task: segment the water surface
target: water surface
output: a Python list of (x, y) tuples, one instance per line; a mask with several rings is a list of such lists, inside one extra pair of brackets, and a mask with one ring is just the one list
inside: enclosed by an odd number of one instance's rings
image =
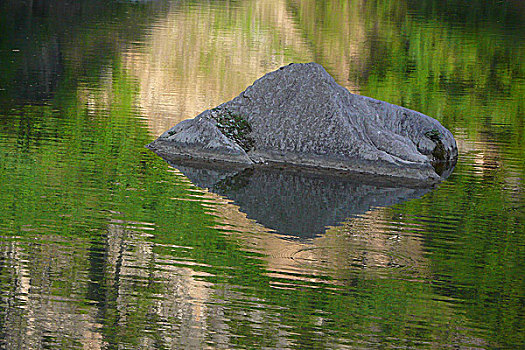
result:
[[(524, 124), (525, 98), (525, 10), (521, 1), (338, 1), (291, 0), (231, 1), (16, 1), (0, 1), (0, 349), (176, 349), (180, 348), (361, 349), (517, 349), (525, 347), (525, 204), (524, 193), (525, 159)], [(461, 155), (452, 176), (432, 191), (396, 193), (364, 183), (351, 184), (289, 174), (260, 173), (230, 178), (215, 190), (183, 169), (174, 168), (143, 146), (169, 127), (236, 96), (258, 77), (287, 63), (317, 61), (348, 90), (417, 110), (436, 118), (455, 135)], [(256, 195), (264, 184), (276, 199)]]

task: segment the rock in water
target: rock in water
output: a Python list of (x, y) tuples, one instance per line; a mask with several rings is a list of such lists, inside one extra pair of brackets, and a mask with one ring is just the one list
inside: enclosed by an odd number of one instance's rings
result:
[(167, 131), (147, 146), (162, 156), (172, 158), (230, 162), (246, 164), (267, 163), (289, 164), (295, 166), (321, 168), (413, 179), (434, 182), (446, 177), (451, 171), (457, 158), (457, 146), (452, 134), (436, 120), (418, 112), (367, 97), (356, 95), (337, 84), (321, 65), (314, 63), (301, 64), (291, 64), (265, 75), (234, 99), (202, 113), (193, 119), (183, 121)]

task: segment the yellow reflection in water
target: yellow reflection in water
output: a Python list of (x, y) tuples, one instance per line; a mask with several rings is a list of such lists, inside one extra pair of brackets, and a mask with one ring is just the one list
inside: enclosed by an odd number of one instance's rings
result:
[(153, 133), (157, 136), (181, 120), (192, 118), (204, 110), (230, 100), (241, 92), (255, 80), (266, 73), (291, 62), (307, 62), (315, 59), (287, 9), (285, 1), (275, 1), (265, 0), (244, 2), (228, 7), (215, 7), (210, 4), (184, 4), (170, 12), (166, 17), (155, 23), (143, 46), (126, 51), (124, 59), (125, 65), (133, 75), (137, 77), (140, 85), (140, 106)]

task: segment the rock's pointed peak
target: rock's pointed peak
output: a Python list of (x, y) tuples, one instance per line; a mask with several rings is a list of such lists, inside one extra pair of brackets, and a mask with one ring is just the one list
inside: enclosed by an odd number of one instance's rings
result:
[(299, 85), (315, 87), (321, 84), (333, 84), (333, 87), (338, 86), (333, 77), (321, 65), (314, 62), (308, 63), (291, 63), (265, 75), (254, 82), (251, 86), (246, 89), (245, 93), (260, 87), (267, 89), (269, 84), (278, 89), (282, 90), (286, 88), (290, 88), (293, 85)]
[(327, 72), (323, 66), (319, 64), (314, 62), (308, 63), (291, 63), (288, 65), (280, 68), (272, 73), (277, 74), (281, 73), (294, 74), (301, 74), (299, 75), (305, 74), (313, 78), (320, 79), (327, 79), (335, 82), (332, 76)]

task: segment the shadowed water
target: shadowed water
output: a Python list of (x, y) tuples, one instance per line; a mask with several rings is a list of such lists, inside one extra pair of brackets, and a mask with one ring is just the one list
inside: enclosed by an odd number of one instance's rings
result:
[(404, 180), (404, 181), (375, 176), (345, 173), (310, 171), (304, 169), (265, 167), (235, 167), (224, 165), (199, 163), (189, 164), (168, 161), (171, 165), (179, 170), (194, 184), (232, 200), (247, 217), (256, 221), (268, 228), (284, 235), (291, 235), (303, 238), (311, 238), (324, 233), (327, 227), (337, 225), (349, 218), (364, 214), (374, 208), (389, 206), (408, 200), (421, 197), (432, 189), (423, 187), (415, 181)]
[[(525, 234), (524, 57), (525, 10), (521, 1), (337, 1), (83, 1), (69, 2), (42, 0), (27, 2), (8, 0), (0, 3), (0, 349), (248, 349), (344, 349), (517, 349), (524, 347)], [(345, 178), (266, 169), (205, 172), (188, 167), (173, 167), (144, 147), (173, 124), (233, 98), (262, 75), (288, 63), (313, 61), (320, 62), (337, 81), (351, 91), (423, 112), (439, 120), (457, 139), (460, 154), (455, 170), (446, 181), (431, 190)]]

